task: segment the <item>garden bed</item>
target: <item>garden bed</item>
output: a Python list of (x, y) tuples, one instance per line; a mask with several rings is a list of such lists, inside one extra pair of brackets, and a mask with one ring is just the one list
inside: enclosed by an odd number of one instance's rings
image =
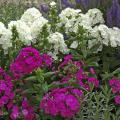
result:
[(62, 1), (50, 2), (49, 0), (47, 4), (33, 4), (29, 5), (24, 3), (16, 4), (12, 2), (10, 3), (1, 5), (0, 10), (0, 76), (0, 120), (73, 120), (120, 120), (120, 51), (120, 6), (118, 0), (104, 1), (94, 0), (94, 2), (90, 0), (72, 2), (65, 0), (60, 0)]

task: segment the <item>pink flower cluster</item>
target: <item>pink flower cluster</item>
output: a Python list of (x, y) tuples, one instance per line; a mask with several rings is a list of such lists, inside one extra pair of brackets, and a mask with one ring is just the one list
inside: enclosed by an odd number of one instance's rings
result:
[(3, 112), (1, 111), (3, 107), (6, 107), (7, 109), (11, 109), (13, 105), (12, 102), (14, 98), (13, 85), (12, 80), (11, 82), (11, 77), (8, 75), (7, 74), (1, 67), (0, 69), (0, 79), (1, 77), (0, 82), (0, 110), (1, 114)]
[(13, 74), (14, 77), (18, 79), (23, 76), (27, 74), (29, 74), (33, 72), (33, 71), (39, 67), (46, 66), (51, 66), (52, 62), (52, 60), (51, 56), (50, 56), (46, 54), (40, 55), (39, 51), (34, 48), (30, 47), (27, 47), (22, 49), (17, 57), (13, 63), (11, 64), (10, 69)]
[(15, 120), (19, 119), (22, 116), (23, 119), (26, 120), (35, 120), (35, 116), (34, 109), (33, 107), (29, 105), (27, 98), (24, 98), (22, 101), (22, 106), (18, 106), (18, 102), (20, 102), (19, 104), (21, 103), (21, 99), (20, 100), (16, 99), (16, 94), (20, 93), (19, 96), (20, 98), (26, 97), (21, 94), (22, 93), (22, 89), (16, 88), (14, 90), (15, 84), (13, 84), (12, 80), (21, 78), (22, 77), (27, 74), (29, 74), (33, 72), (35, 70), (40, 67), (50, 67), (52, 64), (52, 57), (46, 54), (40, 55), (38, 51), (34, 48), (30, 47), (26, 47), (21, 50), (19, 54), (15, 60), (10, 66), (10, 70), (13, 76), (13, 78), (8, 75), (1, 67), (0, 70), (0, 115), (4, 114), (3, 113), (2, 109), (5, 108), (8, 112), (10, 119)]
[(113, 94), (117, 95), (115, 96), (115, 100), (116, 104), (120, 104), (120, 79), (111, 79), (110, 81), (109, 79), (109, 84), (111, 87)]
[(34, 108), (33, 107), (29, 105), (28, 100), (25, 98), (24, 97), (22, 104), (22, 112), (24, 116), (24, 120), (34, 120), (35, 118)]
[(70, 81), (68, 80), (75, 79), (76, 79), (76, 81), (79, 85), (87, 90), (90, 90), (90, 87), (91, 83), (94, 87), (98, 88), (99, 86), (99, 81), (96, 77), (96, 74), (94, 68), (92, 68), (92, 67), (87, 70), (89, 71), (84, 71), (83, 67), (84, 68), (86, 66), (84, 62), (82, 61), (73, 61), (72, 57), (73, 59), (72, 55), (69, 55), (65, 56), (64, 60), (59, 66), (59, 71), (63, 71), (66, 73), (63, 73), (67, 75), (63, 76), (61, 81), (62, 83), (66, 83)]
[[(75, 84), (77, 84), (81, 87), (85, 88), (86, 90), (90, 90), (92, 83), (92, 86), (96, 88), (99, 87), (99, 82), (96, 77), (96, 73), (92, 67), (84, 71), (84, 67), (86, 67), (85, 63), (82, 61), (74, 61), (72, 55), (69, 55), (65, 56), (63, 61), (58, 67), (56, 71), (56, 68), (52, 66), (52, 61), (53, 63), (52, 57), (46, 54), (40, 55), (39, 51), (34, 48), (30, 47), (26, 47), (22, 49), (17, 57), (10, 66), (10, 70), (12, 74), (13, 78), (11, 78), (1, 67), (0, 70), (0, 115), (2, 112), (2, 108), (7, 108), (8, 113), (10, 113), (10, 119), (15, 120), (23, 118), (23, 120), (35, 120), (35, 116), (34, 107), (32, 107), (29, 103), (27, 99), (26, 94), (22, 95), (22, 91), (23, 93), (25, 91), (20, 88), (14, 88), (17, 87), (13, 84), (12, 80), (19, 79), (25, 75), (30, 74), (35, 70), (39, 68), (52, 67), (53, 67), (56, 73), (55, 75), (59, 78), (60, 78), (60, 80), (57, 84), (62, 84), (67, 83), (67, 87), (63, 88), (59, 88), (53, 89), (46, 94), (42, 99), (40, 103), (40, 108), (47, 114), (49, 114), (53, 116), (60, 116), (64, 118), (73, 118), (75, 114), (77, 114), (79, 111), (84, 98), (83, 91), (77, 88), (74, 88), (72, 84), (71, 79), (75, 80)], [(17, 94), (19, 90), (20, 94), (17, 97), (18, 97), (16, 100), (16, 94)], [(115, 98), (118, 102), (119, 97)], [(20, 82), (18, 81), (14, 81), (14, 83), (16, 82)]]
[(83, 98), (83, 94), (82, 90), (81, 90), (74, 88), (67, 87), (65, 88), (57, 88), (50, 91), (52, 92), (47, 93), (43, 98), (40, 104), (40, 108), (44, 110), (46, 114), (49, 114), (53, 116), (60, 116), (64, 118), (70, 118), (75, 117), (73, 116), (79, 112), (81, 103)]
[[(15, 95), (14, 86), (12, 82), (12, 78), (1, 68), (0, 69), (0, 115), (3, 115), (3, 111), (2, 111), (5, 107), (7, 111), (10, 111), (10, 116), (11, 120), (16, 120), (21, 116), (19, 115), (23, 115), (24, 120), (33, 120), (35, 119), (35, 115), (33, 107), (31, 107), (28, 103), (27, 99), (24, 99), (22, 102), (22, 108), (21, 107), (21, 106), (18, 107), (15, 102)], [(23, 112), (19, 111), (22, 109), (22, 111)]]
[(24, 75), (27, 74), (31, 73), (31, 72), (42, 65), (42, 59), (38, 51), (35, 49), (31, 47), (27, 47), (22, 49), (17, 57), (13, 63), (11, 64), (10, 69), (15, 77), (18, 78), (19, 78)]
[[(58, 66), (56, 74), (57, 78), (59, 76), (61, 81), (53, 82), (53, 84), (68, 84), (68, 87), (62, 88), (57, 88), (52, 90), (46, 94), (43, 98), (40, 103), (40, 108), (43, 109), (46, 114), (49, 114), (53, 116), (60, 116), (64, 118), (73, 118), (75, 114), (77, 114), (80, 109), (81, 104), (83, 101), (83, 91), (79, 89), (75, 88), (74, 87), (72, 83), (70, 83), (72, 78), (73, 79), (75, 80), (74, 83), (79, 84), (82, 88), (83, 86), (86, 90), (90, 90), (90, 86), (92, 83), (93, 87), (99, 87), (99, 82), (96, 77), (96, 74), (93, 68), (89, 68), (89, 71), (85, 72), (83, 68), (84, 68), (85, 64), (83, 61), (74, 61), (72, 55), (67, 55), (66, 57), (65, 55), (63, 62)], [(55, 68), (52, 70), (56, 71)]]
[(19, 111), (19, 107), (15, 105), (14, 105), (12, 109), (12, 111), (10, 115), (10, 118), (13, 120), (15, 120), (20, 116)]
[(42, 65), (43, 67), (48, 66), (46, 67), (51, 67), (52, 65), (53, 60), (51, 56), (47, 54), (44, 54), (40, 57), (42, 57)]
[(30, 106), (28, 101), (27, 98), (24, 98), (22, 102), (22, 106), (20, 107), (19, 107), (15, 105), (13, 106), (12, 111), (10, 115), (10, 117), (12, 120), (16, 120), (21, 116), (23, 116), (23, 120), (35, 120), (35, 115), (34, 108), (31, 106)]

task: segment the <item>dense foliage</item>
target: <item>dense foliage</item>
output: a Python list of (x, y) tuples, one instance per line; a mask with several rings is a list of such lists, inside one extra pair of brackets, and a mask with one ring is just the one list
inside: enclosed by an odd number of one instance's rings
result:
[[(120, 120), (120, 108), (119, 110), (120, 103), (120, 53), (119, 54), (120, 47), (120, 30), (117, 21), (119, 21), (119, 17), (116, 18), (117, 22), (112, 19), (117, 12), (118, 17), (119, 15), (119, 4), (117, 0), (112, 0), (112, 6), (108, 11), (109, 15), (106, 17), (109, 17), (108, 22), (111, 22), (109, 27), (106, 23), (102, 9), (95, 8), (91, 9), (89, 7), (85, 9), (77, 7), (77, 9), (70, 4), (63, 9), (60, 4), (61, 3), (52, 2), (47, 6), (42, 6), (41, 13), (38, 8), (32, 7), (27, 9), (23, 6), (19, 7), (20, 10), (18, 14), (15, 10), (16, 16), (11, 16), (7, 10), (4, 17), (1, 18), (0, 27), (0, 117), (4, 120)], [(76, 0), (81, 5), (86, 6), (88, 0), (84, 3)], [(15, 9), (17, 8), (14, 5), (9, 7)], [(115, 24), (111, 21), (113, 20)]]

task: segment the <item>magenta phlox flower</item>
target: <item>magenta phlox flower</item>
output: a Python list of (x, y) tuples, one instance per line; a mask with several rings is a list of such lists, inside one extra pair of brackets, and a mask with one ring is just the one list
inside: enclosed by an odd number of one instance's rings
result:
[(19, 108), (18, 106), (13, 106), (12, 111), (11, 115), (10, 113), (10, 118), (13, 120), (17, 120), (19, 116), (20, 113)]
[(27, 47), (22, 49), (17, 57), (14, 62), (10, 65), (10, 69), (13, 74), (13, 76), (19, 79), (21, 77), (26, 74), (30, 74), (31, 73), (36, 69), (37, 69), (37, 68), (42, 66), (42, 58), (39, 53), (39, 51), (34, 48), (30, 47)]
[(24, 116), (24, 120), (34, 120), (35, 119), (35, 115), (34, 108), (31, 106), (30, 105), (27, 99), (28, 98), (24, 98), (22, 102), (22, 113)]
[(115, 97), (115, 101), (117, 105), (118, 103), (120, 106), (120, 95), (118, 95)]
[(97, 89), (99, 86), (99, 80), (98, 80), (94, 77), (89, 77), (88, 79), (88, 83), (89, 83), (93, 84)]
[(109, 85), (112, 86), (117, 84), (120, 83), (120, 80), (118, 79), (113, 79), (109, 80)]
[(52, 92), (50, 92), (45, 95), (40, 103), (40, 108), (43, 109), (46, 114), (49, 114), (53, 116), (60, 116), (64, 118), (71, 118), (76, 114), (79, 112), (81, 102), (80, 101), (83, 96), (83, 94), (82, 90), (77, 89), (69, 87), (65, 87), (67, 88), (57, 88), (50, 91)]
[(43, 66), (46, 66), (51, 67), (53, 60), (51, 56), (46, 54), (43, 54), (42, 57)]

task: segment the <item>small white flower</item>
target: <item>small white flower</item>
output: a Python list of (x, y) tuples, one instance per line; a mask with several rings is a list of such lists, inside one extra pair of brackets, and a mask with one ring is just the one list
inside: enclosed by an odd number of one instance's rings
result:
[(81, 13), (81, 9), (76, 9), (76, 11), (75, 9), (76, 13)]
[(1, 31), (6, 29), (4, 24), (1, 22), (0, 23), (0, 33)]
[(66, 30), (66, 32), (67, 34), (70, 30), (72, 33), (72, 30), (77, 18), (79, 15), (79, 13), (82, 11), (80, 9), (76, 9), (76, 10), (72, 8), (68, 8), (64, 9), (59, 15), (60, 21), (60, 23), (58, 23), (58, 27), (60, 27), (64, 25)]
[(73, 42), (70, 47), (71, 48), (76, 49), (78, 46), (78, 41), (73, 41)]
[(70, 8), (69, 7), (63, 10), (62, 11), (59, 15), (59, 17), (71, 17), (69, 16), (73, 17), (78, 16), (81, 11), (80, 9), (76, 9)]
[(46, 53), (51, 56), (53, 56), (51, 57), (55, 60), (58, 60), (58, 58), (56, 54), (51, 52)]
[(120, 46), (120, 29), (116, 27), (112, 27), (114, 28), (109, 28), (110, 30), (109, 29), (110, 33), (110, 43), (112, 47), (115, 47)]
[(2, 48), (6, 54), (8, 52), (8, 48), (12, 47), (12, 43), (11, 40), (12, 36), (12, 32), (10, 30), (6, 29), (6, 28), (2, 22), (0, 22), (0, 44), (2, 47)]
[(52, 1), (51, 3), (50, 1), (50, 6), (53, 7), (51, 6), (56, 6), (56, 2)]
[(52, 45), (53, 45), (54, 50), (55, 54), (58, 54), (59, 51), (63, 53), (67, 53), (68, 51), (67, 45), (65, 43), (64, 38), (62, 34), (58, 32), (57, 32), (50, 34), (48, 38), (49, 43)]

